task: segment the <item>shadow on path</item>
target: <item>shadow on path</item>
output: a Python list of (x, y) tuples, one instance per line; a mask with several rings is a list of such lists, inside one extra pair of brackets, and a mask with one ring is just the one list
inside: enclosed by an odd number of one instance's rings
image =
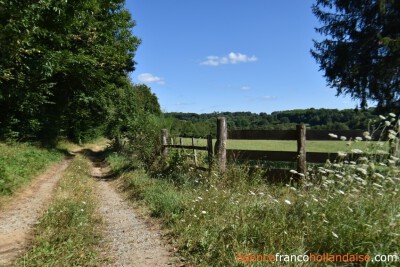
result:
[(114, 180), (118, 178), (119, 174), (118, 172), (113, 172), (106, 160), (106, 151), (104, 150), (99, 151), (95, 151), (91, 149), (84, 149), (78, 152), (82, 154), (86, 157), (91, 161), (93, 166), (91, 176), (92, 174), (92, 177), (98, 180), (106, 181), (110, 181)]

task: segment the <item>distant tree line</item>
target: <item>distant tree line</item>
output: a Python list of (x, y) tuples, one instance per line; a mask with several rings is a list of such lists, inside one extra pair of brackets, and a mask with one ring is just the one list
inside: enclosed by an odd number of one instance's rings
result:
[(273, 129), (278, 129), (282, 130), (291, 129), (295, 129), (296, 125), (304, 122), (309, 128), (314, 129), (345, 130), (356, 129), (367, 130), (369, 126), (376, 118), (375, 110), (371, 108), (366, 110), (350, 109), (341, 110), (335, 109), (304, 109), (273, 112), (269, 114), (263, 112), (258, 114), (249, 112), (226, 112), (202, 114), (190, 113), (179, 113), (175, 112), (169, 113), (165, 116), (173, 118), (171, 129), (173, 134), (180, 136), (189, 137), (193, 136), (198, 137), (204, 137), (210, 133), (215, 135), (216, 131), (216, 117), (223, 116), (227, 118), (228, 128), (234, 130), (245, 129), (253, 129), (251, 130), (262, 129), (266, 130)]

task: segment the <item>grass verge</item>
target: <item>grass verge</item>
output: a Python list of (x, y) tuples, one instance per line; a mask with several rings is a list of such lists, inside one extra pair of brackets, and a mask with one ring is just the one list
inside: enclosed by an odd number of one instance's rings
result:
[[(153, 179), (141, 170), (125, 172), (121, 176), (133, 200), (143, 203), (150, 209), (152, 215), (161, 218), (167, 228), (171, 230), (182, 255), (188, 259), (196, 266), (267, 266), (271, 263), (250, 261), (246, 264), (240, 260), (251, 254), (286, 255), (290, 254), (299, 255), (321, 254), (325, 253), (338, 254), (368, 255), (372, 257), (376, 255), (398, 255), (400, 240), (400, 188), (399, 169), (394, 162), (400, 159), (391, 158), (387, 164), (383, 172), (365, 158), (355, 164), (346, 162), (330, 164), (320, 168), (318, 176), (310, 180), (304, 180), (302, 184), (269, 184), (262, 180), (264, 170), (257, 170), (244, 166), (230, 166), (224, 175), (217, 172), (206, 173), (197, 171), (180, 164), (168, 173)], [(274, 266), (313, 266), (318, 263), (286, 262), (276, 262)], [(382, 263), (370, 263), (366, 266), (397, 266), (394, 262)], [(118, 157), (114, 156), (114, 166), (118, 166)], [(335, 266), (340, 263), (327, 263), (326, 266)], [(358, 262), (359, 266), (365, 266), (367, 262)]]
[(89, 172), (91, 167), (90, 162), (82, 156), (78, 154), (73, 160), (71, 164), (67, 169), (65, 174), (61, 179), (52, 202), (35, 229), (36, 235), (33, 246), (26, 254), (15, 263), (15, 266), (98, 266), (100, 261), (97, 256), (96, 251), (96, 245), (99, 239), (99, 234), (98, 229), (101, 223), (101, 221), (95, 212), (97, 203), (92, 192), (95, 182), (91, 177)]
[(34, 177), (41, 173), (46, 167), (55, 162), (59, 161), (63, 158), (63, 154), (56, 150), (50, 150), (37, 147), (33, 145), (16, 143), (11, 145), (9, 144), (0, 143), (0, 203), (5, 203), (5, 197), (13, 194), (16, 190), (30, 181)]

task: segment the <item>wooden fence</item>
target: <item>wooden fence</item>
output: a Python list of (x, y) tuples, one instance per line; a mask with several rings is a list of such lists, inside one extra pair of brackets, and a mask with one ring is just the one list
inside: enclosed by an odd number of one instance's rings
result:
[[(316, 140), (320, 141), (329, 140), (335, 140), (328, 134), (334, 134), (339, 137), (344, 136), (349, 140), (354, 140), (358, 137), (363, 137), (363, 131), (359, 130), (307, 130), (304, 124), (297, 125), (295, 130), (238, 130), (228, 131), (226, 117), (219, 117), (217, 120), (217, 139), (215, 144), (214, 153), (217, 158), (220, 170), (225, 172), (227, 160), (255, 160), (276, 161), (297, 162), (297, 172), (306, 175), (307, 171), (307, 162), (314, 163), (324, 163), (328, 160), (333, 162), (339, 158), (339, 153), (331, 152), (306, 152), (306, 141)], [(267, 151), (227, 149), (227, 145), (228, 139), (253, 140), (297, 140), (297, 151)], [(163, 130), (163, 150), (165, 155), (168, 148), (182, 148), (202, 150), (207, 150), (209, 154), (209, 159), (212, 159), (212, 140), (210, 134), (207, 139), (208, 143), (207, 147), (202, 147), (167, 144), (166, 130)], [(354, 160), (366, 155), (359, 153), (353, 153), (346, 156), (346, 160)], [(390, 151), (391, 154), (398, 150), (391, 144)]]
[(167, 129), (162, 129), (162, 153), (164, 157), (167, 157), (169, 148), (182, 149), (189, 149), (193, 150), (194, 162), (196, 167), (198, 167), (197, 154), (196, 150), (208, 151), (208, 160), (209, 170), (211, 170), (213, 161), (213, 151), (212, 136), (210, 135), (207, 136), (207, 146), (196, 146), (195, 143), (195, 138), (191, 137), (191, 145), (185, 145), (183, 144), (183, 140), (182, 138), (178, 139), (180, 140), (179, 144), (174, 144), (172, 137), (171, 140), (170, 144), (168, 144), (168, 133)]

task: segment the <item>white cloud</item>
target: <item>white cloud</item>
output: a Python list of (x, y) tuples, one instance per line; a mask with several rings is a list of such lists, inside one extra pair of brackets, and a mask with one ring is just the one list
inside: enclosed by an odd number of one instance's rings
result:
[(164, 79), (153, 75), (150, 73), (142, 73), (144, 74), (140, 74), (138, 77), (139, 82), (146, 83), (156, 83), (162, 85), (166, 84), (165, 83)]
[(271, 100), (275, 100), (277, 98), (273, 96), (261, 96), (260, 98), (265, 101)]
[(250, 90), (251, 90), (251, 87), (247, 86), (242, 86), (240, 89), (245, 91)]
[(221, 57), (219, 56), (207, 56), (205, 61), (204, 61), (199, 64), (203, 65), (212, 66), (217, 66), (227, 64), (232, 64), (243, 63), (254, 62), (258, 60), (259, 59), (255, 56), (249, 56), (244, 54), (231, 52), (226, 56)]

